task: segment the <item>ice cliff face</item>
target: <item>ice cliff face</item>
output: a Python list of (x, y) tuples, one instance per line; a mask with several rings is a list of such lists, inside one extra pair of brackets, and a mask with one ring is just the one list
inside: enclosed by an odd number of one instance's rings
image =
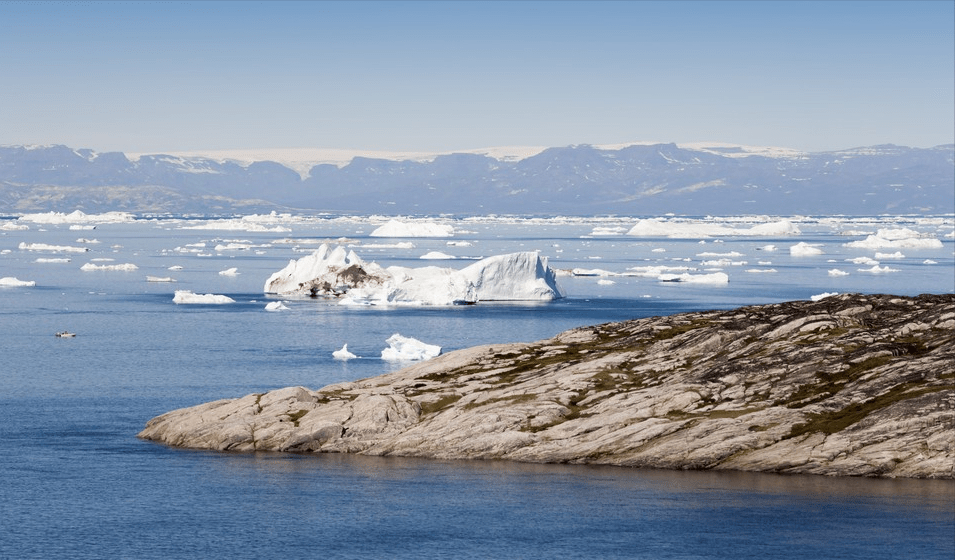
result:
[(385, 269), (374, 263), (365, 263), (353, 252), (348, 252), (342, 247), (331, 249), (324, 244), (311, 255), (290, 262), (288, 266), (272, 275), (265, 283), (264, 292), (290, 295), (343, 296), (342, 303), (357, 305), (439, 305), (472, 304), (481, 301), (544, 301), (561, 298), (564, 294), (557, 282), (556, 274), (547, 264), (547, 260), (532, 252), (513, 253), (483, 259), (459, 271), (447, 268), (431, 267), (416, 268), (392, 267)]
[(181, 447), (244, 451), (344, 452), (463, 459), (505, 459), (534, 462), (564, 462), (681, 469), (715, 469), (864, 476), (954, 478), (955, 469), (955, 295), (910, 298), (878, 295), (840, 295), (807, 301), (660, 317), (575, 329), (538, 343), (484, 346), (453, 352), (389, 375), (312, 390), (294, 387), (173, 411), (149, 421), (139, 437)]

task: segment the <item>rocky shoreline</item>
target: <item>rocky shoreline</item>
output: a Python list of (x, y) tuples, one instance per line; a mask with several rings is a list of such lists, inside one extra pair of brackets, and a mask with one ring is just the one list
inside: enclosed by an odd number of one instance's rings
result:
[(235, 451), (333, 452), (460, 459), (502, 459), (531, 462), (596, 464), (675, 469), (714, 469), (855, 476), (955, 479), (955, 295), (900, 296), (846, 294), (820, 299), (650, 318), (574, 329), (540, 342), (484, 346), (456, 351), (388, 375), (311, 390), (294, 387), (208, 403), (167, 413), (150, 420), (138, 437), (180, 447)]

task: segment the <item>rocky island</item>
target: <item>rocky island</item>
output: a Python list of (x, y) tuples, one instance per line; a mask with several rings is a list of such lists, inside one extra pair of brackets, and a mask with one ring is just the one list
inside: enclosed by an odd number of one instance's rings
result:
[(820, 299), (655, 317), (574, 329), (540, 342), (490, 345), (456, 351), (384, 376), (327, 386), (318, 390), (294, 387), (212, 402), (167, 413), (149, 421), (139, 437), (181, 447), (234, 451), (332, 452), (459, 459), (502, 459), (531, 462), (596, 464), (677, 469), (716, 469), (833, 475), (936, 478), (955, 478), (955, 295), (900, 296), (847, 294)]

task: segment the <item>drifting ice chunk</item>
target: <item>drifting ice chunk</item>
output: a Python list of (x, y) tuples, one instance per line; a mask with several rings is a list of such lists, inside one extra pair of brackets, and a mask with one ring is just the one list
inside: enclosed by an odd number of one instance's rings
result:
[(453, 226), (446, 224), (439, 224), (427, 222), (403, 222), (396, 220), (392, 220), (379, 227), (369, 234), (372, 237), (450, 237), (454, 235), (454, 230)]
[(138, 270), (138, 266), (134, 264), (129, 263), (110, 265), (98, 265), (91, 263), (86, 263), (80, 267), (80, 271), (117, 271), (128, 272)]
[(0, 287), (33, 287), (36, 285), (36, 281), (26, 281), (20, 280), (14, 277), (5, 277), (0, 279)]
[(724, 284), (728, 283), (728, 275), (718, 271), (717, 273), (696, 275), (685, 273), (679, 275), (673, 274), (662, 274), (658, 276), (658, 280), (662, 282), (692, 283), (711, 284)]
[(440, 346), (426, 344), (414, 338), (405, 337), (397, 333), (385, 340), (391, 346), (381, 351), (381, 359), (388, 361), (413, 361), (426, 360), (438, 356), (442, 350)]
[(239, 274), (236, 267), (235, 269), (234, 267), (219, 272), (219, 275), (228, 276), (235, 276)]
[(456, 257), (442, 252), (436, 251), (431, 251), (421, 256), (420, 259), (429, 260), (447, 260), (456, 259)]
[(849, 275), (849, 273), (841, 270), (839, 269), (831, 269), (828, 271), (828, 275), (834, 277), (840, 277)]
[(918, 232), (905, 228), (899, 229), (879, 229), (875, 235), (870, 235), (864, 240), (850, 242), (845, 244), (846, 247), (871, 249), (894, 248), (927, 249), (941, 248), (943, 246), (940, 240), (930, 237), (922, 237)]
[(21, 242), (18, 247), (20, 250), (39, 251), (64, 252), (87, 252), (90, 250), (85, 247), (51, 245), (43, 243), (29, 243)]
[(346, 361), (350, 359), (357, 358), (356, 355), (347, 350), (347, 344), (344, 344), (342, 349), (334, 351), (332, 354), (333, 358), (336, 359)]
[(823, 251), (816, 246), (804, 242), (800, 242), (790, 247), (790, 252), (791, 256), (811, 256), (822, 255)]
[(146, 276), (146, 282), (169, 283), (173, 283), (177, 281), (173, 278), (169, 277)]
[(628, 231), (627, 235), (636, 236), (680, 238), (704, 238), (714, 236), (770, 236), (797, 235), (802, 232), (791, 221), (787, 220), (758, 224), (750, 228), (734, 228), (705, 222), (690, 223), (666, 221), (659, 218), (641, 219)]
[(214, 294), (196, 294), (187, 290), (177, 290), (172, 301), (177, 304), (223, 304), (234, 303), (235, 301), (227, 296)]
[(265, 307), (265, 311), (277, 311), (288, 310), (289, 308), (285, 306), (283, 302), (279, 301), (274, 301), (269, 303)]

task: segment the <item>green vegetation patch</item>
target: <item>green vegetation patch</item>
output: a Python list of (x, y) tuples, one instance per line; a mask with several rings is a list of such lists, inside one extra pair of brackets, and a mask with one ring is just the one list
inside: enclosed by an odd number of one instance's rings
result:
[(427, 415), (434, 414), (449, 407), (462, 398), (462, 395), (454, 394), (449, 394), (441, 397), (435, 401), (429, 401), (419, 402), (421, 409), (421, 415)]
[(288, 413), (288, 417), (295, 427), (299, 427), (299, 420), (307, 414), (310, 411), (306, 409), (301, 409), (293, 413)]

